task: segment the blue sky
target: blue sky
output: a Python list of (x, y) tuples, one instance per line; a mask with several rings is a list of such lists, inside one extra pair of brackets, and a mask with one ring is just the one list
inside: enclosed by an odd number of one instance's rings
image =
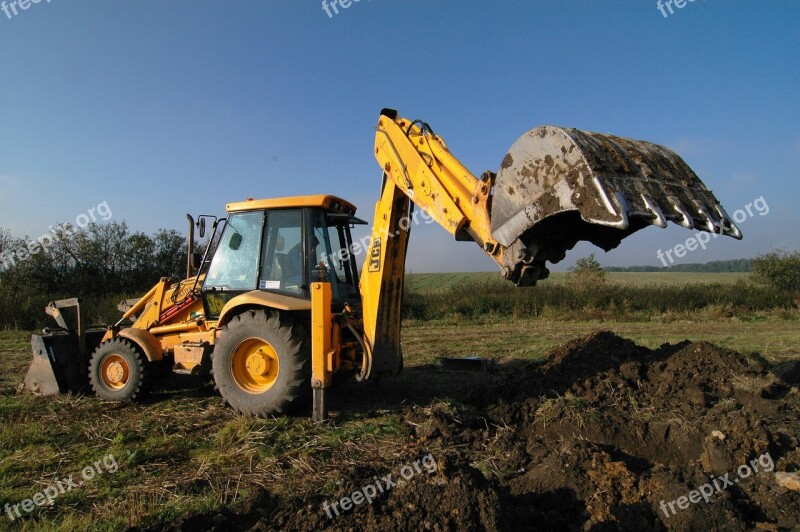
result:
[[(477, 1), (361, 0), (329, 18), (318, 0), (205, 1), (133, 1), (44, 0), (9, 18), (0, 10), (0, 224), (17, 236), (44, 234), (51, 224), (69, 221), (104, 201), (133, 230), (151, 232), (160, 227), (184, 230), (184, 212), (222, 214), (226, 202), (247, 198), (335, 192), (360, 206), (360, 215), (370, 220), (380, 184), (380, 170), (372, 155), (374, 127), (381, 107), (395, 107), (403, 116), (425, 119), (447, 142), (453, 153), (476, 174), (497, 167), (516, 137), (539, 124), (555, 124), (649, 140), (676, 149), (732, 212), (763, 196), (770, 212), (754, 215), (741, 224), (745, 240), (717, 239), (677, 262), (695, 262), (752, 256), (776, 248), (800, 249), (797, 208), (800, 155), (800, 58), (800, 3), (794, 1), (696, 0), (665, 19), (654, 0), (576, 1)], [(493, 270), (495, 265), (472, 244), (452, 242), (444, 229), (422, 225), (413, 232), (408, 266), (413, 272)], [(676, 226), (665, 230), (650, 227), (627, 239), (618, 249), (597, 255), (603, 265), (660, 264), (655, 252), (684, 242), (692, 233)], [(566, 267), (595, 248), (579, 244), (562, 265)]]

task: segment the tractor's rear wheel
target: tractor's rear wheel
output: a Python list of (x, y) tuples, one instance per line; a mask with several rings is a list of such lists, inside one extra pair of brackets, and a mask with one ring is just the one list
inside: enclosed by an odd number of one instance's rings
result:
[(136, 345), (129, 340), (118, 337), (102, 343), (92, 354), (89, 365), (89, 377), (92, 388), (97, 396), (104, 400), (130, 402), (140, 398), (148, 393), (150, 386), (150, 364), (146, 357)]
[(215, 383), (225, 402), (238, 412), (248, 415), (263, 417), (269, 414), (287, 412), (301, 400), (310, 391), (310, 355), (305, 337), (300, 327), (289, 316), (276, 311), (250, 310), (236, 316), (223, 328), (214, 348), (212, 359), (212, 372)]

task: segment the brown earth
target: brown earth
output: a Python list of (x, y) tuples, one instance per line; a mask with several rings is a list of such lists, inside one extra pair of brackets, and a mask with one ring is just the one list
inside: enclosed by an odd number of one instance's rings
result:
[[(424, 470), (351, 510), (329, 518), (322, 509), (323, 503), (338, 500), (390, 473), (398, 481), (401, 462), (381, 468), (344, 464), (333, 496), (276, 498), (266, 489), (237, 507), (151, 527), (155, 530), (653, 530), (800, 530), (800, 494), (777, 484), (774, 473), (800, 470), (800, 417), (800, 362), (771, 367), (756, 354), (746, 356), (705, 343), (684, 342), (651, 350), (605, 331), (571, 342), (551, 352), (542, 364), (500, 363), (494, 375), (477, 377), (470, 386), (431, 366), (425, 369), (444, 385), (464, 390), (457, 408), (437, 408), (412, 399), (402, 414), (413, 435), (407, 456), (421, 457), (430, 452), (437, 462), (434, 474)], [(706, 484), (709, 502), (693, 494), (697, 502), (680, 499)]]

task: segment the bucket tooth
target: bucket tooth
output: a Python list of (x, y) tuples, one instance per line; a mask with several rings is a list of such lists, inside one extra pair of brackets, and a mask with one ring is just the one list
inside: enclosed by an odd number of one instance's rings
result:
[(667, 224), (667, 221), (662, 211), (654, 200), (648, 196), (642, 193), (642, 199), (645, 205), (649, 211), (653, 214), (654, 218), (653, 225), (662, 228), (666, 228)]
[(741, 231), (733, 220), (727, 213), (724, 208), (721, 204), (717, 203), (714, 207), (723, 222), (727, 221), (729, 226), (728, 228), (725, 228), (725, 234), (739, 240), (743, 238)]
[(603, 205), (612, 217), (617, 217), (621, 214), (613, 206), (608, 194), (600, 180), (596, 176), (592, 180), (594, 185), (597, 190)]
[(694, 229), (695, 226), (693, 218), (688, 211), (678, 199), (673, 196), (671, 198), (672, 204), (675, 210), (681, 217), (677, 222), (680, 225), (688, 229)]
[(694, 203), (698, 211), (701, 215), (705, 223), (706, 231), (714, 233), (724, 234), (724, 229), (722, 223), (715, 221), (711, 215), (706, 209), (701, 202), (695, 199)]
[(625, 196), (622, 192), (617, 191), (615, 194), (615, 198), (620, 208), (619, 213), (620, 220), (615, 226), (620, 229), (627, 229), (629, 226), (629, 215), (633, 210), (630, 204), (627, 200)]

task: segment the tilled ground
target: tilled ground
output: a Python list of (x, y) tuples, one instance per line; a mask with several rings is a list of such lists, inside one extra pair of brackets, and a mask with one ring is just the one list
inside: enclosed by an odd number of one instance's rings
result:
[[(796, 473), (800, 468), (800, 390), (800, 362), (771, 367), (756, 355), (745, 356), (710, 344), (685, 342), (650, 350), (605, 331), (569, 343), (549, 353), (543, 364), (501, 363), (494, 374), (469, 384), (432, 367), (417, 369), (421, 379), (426, 370), (445, 386), (462, 388), (458, 405), (412, 401), (401, 412), (413, 435), (406, 455), (420, 460), (414, 472), (411, 463), (386, 458), (384, 467), (348, 464), (341, 466), (340, 481), (331, 493), (291, 498), (273, 496), (266, 488), (237, 507), (151, 527), (174, 530), (317, 530), (632, 530), (653, 529), (800, 530), (800, 495)], [(325, 511), (333, 501), (387, 487), (349, 510)], [(424, 468), (429, 452), (437, 467)], [(390, 474), (397, 486), (390, 486), (381, 479)]]

